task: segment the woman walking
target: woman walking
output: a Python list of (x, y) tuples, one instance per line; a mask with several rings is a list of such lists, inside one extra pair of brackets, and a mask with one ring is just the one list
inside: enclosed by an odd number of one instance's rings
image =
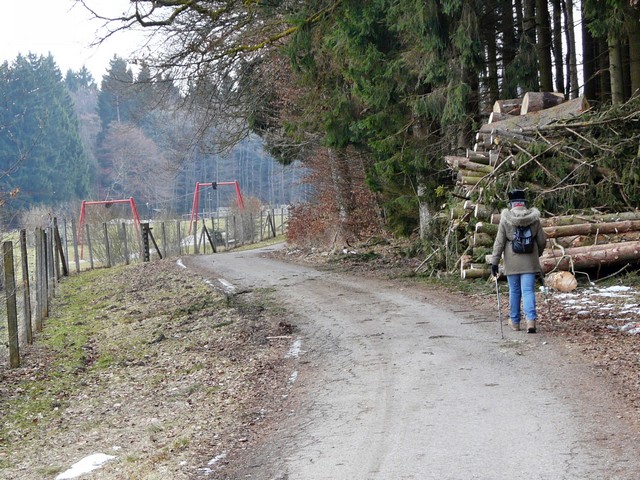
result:
[(493, 247), (491, 262), (492, 275), (498, 276), (500, 258), (504, 256), (504, 272), (507, 276), (509, 288), (510, 325), (513, 330), (520, 331), (521, 305), (525, 315), (528, 333), (536, 333), (536, 325), (537, 315), (536, 308), (535, 287), (536, 277), (542, 273), (539, 259), (544, 249), (546, 242), (546, 237), (540, 223), (540, 212), (535, 208), (527, 208), (524, 190), (514, 190), (508, 193), (509, 203), (509, 208), (502, 211), (497, 235)]

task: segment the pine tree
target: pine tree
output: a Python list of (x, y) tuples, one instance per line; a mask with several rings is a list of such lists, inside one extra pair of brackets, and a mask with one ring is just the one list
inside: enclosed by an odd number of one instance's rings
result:
[(126, 61), (120, 57), (115, 56), (110, 62), (108, 72), (103, 76), (98, 103), (98, 108), (103, 130), (106, 130), (111, 122), (115, 121), (120, 122), (133, 122), (133, 108), (132, 101), (133, 91), (132, 87), (134, 82), (133, 74)]
[(85, 152), (78, 133), (78, 124), (71, 99), (61, 77), (60, 72), (51, 55), (46, 57), (31, 54), (24, 56), (19, 55), (11, 65), (4, 63), (2, 73), (6, 80), (2, 94), (5, 102), (0, 123), (7, 134), (0, 136), (0, 168), (3, 174), (0, 180), (0, 188), (4, 194), (18, 189), (20, 193), (11, 207), (17, 208), (28, 207), (35, 203), (54, 204), (82, 197), (89, 191), (89, 169)]

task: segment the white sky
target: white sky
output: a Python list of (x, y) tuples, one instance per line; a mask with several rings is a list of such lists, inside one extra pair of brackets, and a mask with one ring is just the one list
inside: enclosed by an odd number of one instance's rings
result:
[[(63, 76), (69, 68), (78, 71), (84, 64), (91, 72), (98, 85), (109, 67), (109, 62), (115, 54), (126, 59), (143, 44), (142, 34), (134, 32), (119, 32), (108, 39), (100, 46), (91, 46), (100, 32), (103, 22), (91, 18), (91, 14), (74, 0), (3, 0), (2, 11), (0, 18), (0, 63), (6, 60), (10, 62), (20, 53), (25, 55), (30, 52), (45, 55), (52, 54)], [(90, 4), (101, 13), (120, 15), (129, 9), (129, 0), (89, 0)]]

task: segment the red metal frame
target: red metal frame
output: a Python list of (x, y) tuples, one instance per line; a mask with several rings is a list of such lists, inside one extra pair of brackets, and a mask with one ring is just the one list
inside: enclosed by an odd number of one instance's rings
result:
[(243, 199), (237, 179), (233, 181), (213, 182), (196, 182), (192, 206), (189, 229), (189, 234), (191, 234), (194, 222), (197, 226), (198, 218), (199, 199), (200, 193), (200, 187), (211, 187), (215, 184), (216, 186), (235, 186), (237, 204), (243, 211), (245, 207)]
[(86, 206), (95, 205), (102, 205), (109, 206), (113, 204), (124, 203), (130, 204), (132, 214), (138, 237), (140, 237), (140, 220), (136, 205), (132, 196), (128, 199), (123, 199), (99, 201), (83, 201), (81, 207), (78, 229), (78, 236), (81, 247), (81, 257), (83, 256), (84, 236), (85, 214)]

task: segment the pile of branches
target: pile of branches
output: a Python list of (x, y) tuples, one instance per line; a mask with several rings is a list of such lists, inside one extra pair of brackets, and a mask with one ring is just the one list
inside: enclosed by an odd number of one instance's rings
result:
[(496, 102), (494, 113), (500, 105), (510, 105), (511, 114), (500, 113), (479, 129), (473, 150), (467, 150), (465, 157), (449, 156), (444, 159), (458, 175), (458, 195), (467, 200), (450, 206), (449, 236), (466, 249), (458, 260), (462, 278), (476, 278), (490, 276), (486, 260), (495, 236), (500, 210), (506, 206), (506, 192), (514, 188), (526, 188), (530, 202), (543, 213), (543, 223), (549, 239), (543, 262), (543, 270), (572, 270), (576, 265), (598, 269), (623, 262), (630, 264), (640, 263), (639, 225), (637, 208), (640, 204), (640, 96), (636, 95), (625, 103), (598, 110), (589, 108), (584, 99), (575, 99), (530, 113), (515, 111), (518, 100)]
[(613, 212), (636, 208), (640, 203), (640, 95), (636, 95), (624, 104), (614, 105), (600, 111), (589, 110), (569, 120), (562, 120), (544, 125), (532, 125), (501, 132), (493, 128), (492, 151), (497, 152), (499, 160), (494, 168), (471, 194), (476, 202), (495, 208), (504, 205), (504, 192), (516, 187), (528, 189), (530, 199), (544, 214), (553, 215), (590, 210)]

